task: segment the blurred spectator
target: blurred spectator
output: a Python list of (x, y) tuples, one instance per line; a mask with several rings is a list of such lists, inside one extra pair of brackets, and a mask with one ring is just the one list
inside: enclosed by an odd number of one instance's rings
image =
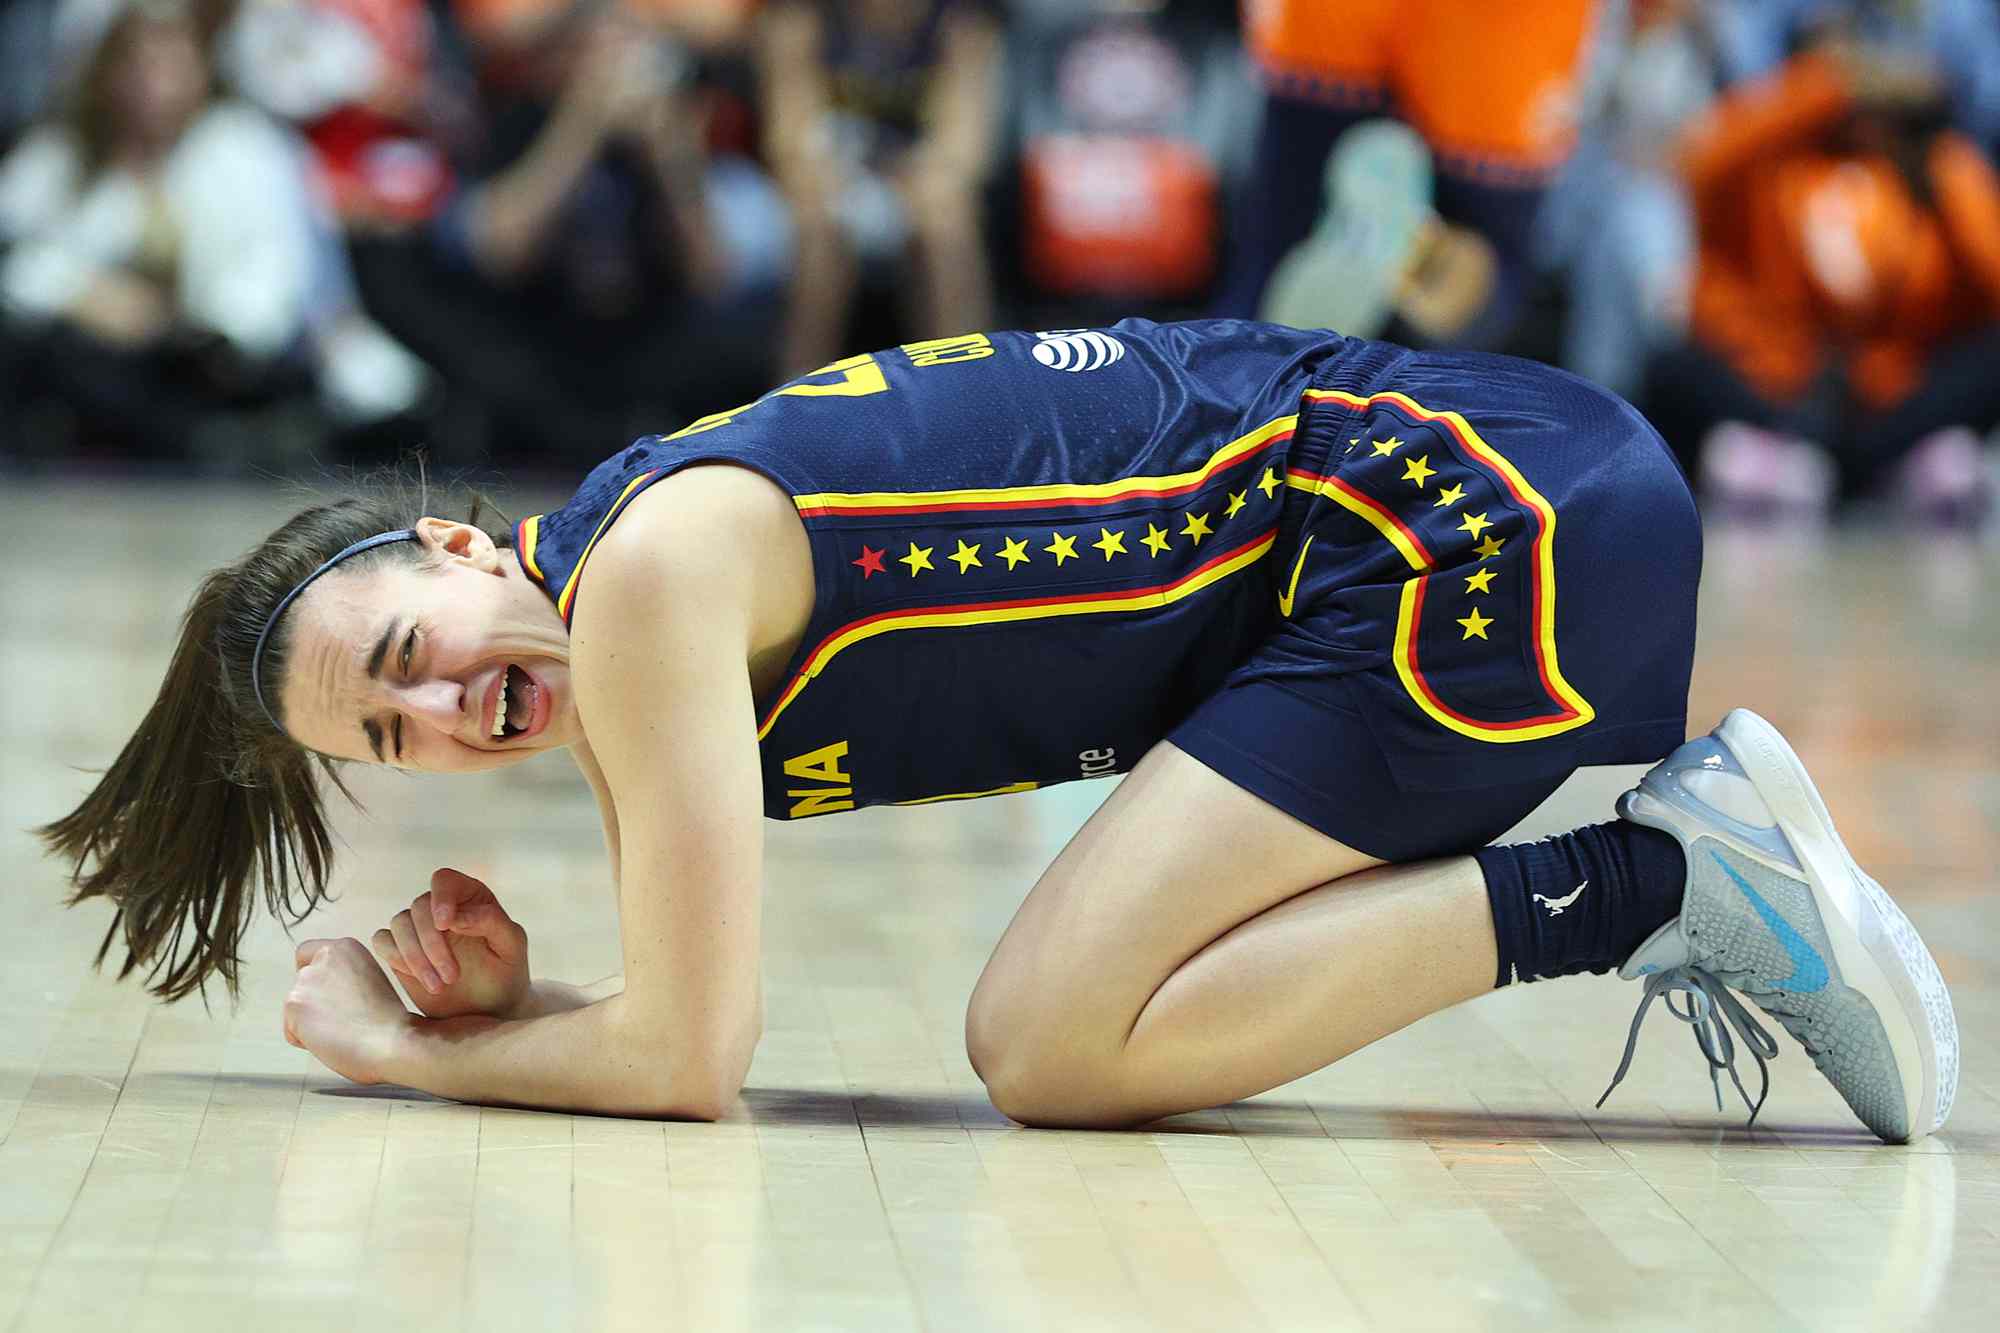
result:
[(1751, 0), (1730, 7), (1725, 35), (1731, 56), (1747, 69), (1763, 72), (1776, 67), (1820, 32), (1836, 27), (1874, 49), (1925, 57), (1932, 63), (1955, 125), (1991, 149), (2000, 146), (2000, 6), (1993, 0)]
[(1179, 306), (1211, 296), (1225, 229), (1222, 182), (1255, 111), (1243, 79), (1232, 5), (1217, 16), (1189, 6), (1127, 0), (1018, 17), (1013, 32), (1021, 205), (1020, 254), (1027, 298), (1063, 302), (1058, 320), (1113, 319), (1150, 312), (1172, 317)]
[(435, 214), (451, 185), (450, 167), (428, 132), (433, 23), (423, 0), (246, 0), (222, 39), (220, 60), (234, 88), (272, 113), (298, 126), (312, 147), (317, 175), (342, 226), (368, 228), (425, 221)]
[[(1410, 271), (1417, 280), (1401, 292), (1401, 320), (1386, 332), (1405, 341), (1502, 345), (1520, 310), (1533, 215), (1574, 139), (1575, 87), (1593, 0), (1560, 0), (1527, 10), (1475, 0), (1244, 0), (1245, 35), (1267, 93), (1251, 189), (1239, 208), (1220, 314), (1251, 316), (1278, 261), (1310, 231), (1321, 211), (1322, 166), (1347, 129), (1391, 111), (1419, 130), (1435, 158), (1432, 205), (1445, 226), (1426, 226), (1418, 237)], [(1349, 235), (1367, 224), (1361, 219), (1325, 230)], [(1405, 172), (1412, 186), (1430, 173)]]
[(1692, 214), (1671, 155), (1683, 127), (1698, 117), (1726, 85), (1761, 70), (1747, 67), (1760, 54), (1744, 12), (1759, 0), (1631, 0), (1606, 6), (1579, 145), (1544, 202), (1535, 229), (1536, 263), (1567, 278), (1568, 309), (1560, 346), (1561, 365), (1631, 398), (1639, 395), (1650, 356), (1684, 337), (1694, 251)]
[(900, 285), (909, 296), (909, 337), (937, 337), (985, 327), (992, 321), (991, 279), (981, 219), (980, 189), (991, 163), (999, 46), (998, 26), (984, 6), (971, 0), (775, 0), (765, 11), (758, 44), (766, 155), (791, 206), (796, 230), (796, 261), (779, 361), (786, 375), (809, 371), (839, 355), (858, 285), (866, 273), (909, 259), (914, 280)]
[(311, 250), (312, 273), (304, 311), (322, 403), (334, 425), (392, 435), (410, 429), (425, 398), (427, 368), (368, 317), (360, 301), (343, 228), (395, 227), (432, 214), (450, 181), (441, 156), (413, 127), (423, 93), (429, 19), (420, 0), (244, 0), (218, 36), (218, 64), (231, 87), (306, 134), (300, 149), (310, 168), (271, 182), (271, 189), (290, 188), (291, 204)]
[[(753, 395), (765, 380), (779, 275), (769, 234), (781, 211), (774, 189), (760, 215), (754, 198), (743, 209), (743, 164), (711, 162), (706, 138), (708, 101), (693, 52), (659, 16), (686, 10), (712, 20), (730, 6), (648, 4), (644, 13), (611, 0), (456, 0), (453, 10), (478, 67), (477, 137), (461, 151), (454, 193), (422, 232), (357, 236), (354, 252), (369, 310), (450, 380), (457, 395), (486, 416), (489, 435), (508, 450), (584, 454), (641, 431), (655, 431)], [(713, 25), (703, 39), (724, 40)]]
[(211, 452), (235, 426), (233, 453), (254, 449), (238, 412), (304, 387), (300, 344), (311, 267), (306, 239), (291, 208), (299, 164), (284, 136), (253, 108), (212, 97), (210, 69), (194, 7), (169, 0), (146, 0), (116, 10), (77, 79), (69, 115), (34, 128), (0, 166), (0, 330), (0, 419), (18, 421), (27, 403), (65, 411), (91, 432), (109, 432), (162, 456)]
[(1975, 435), (2000, 420), (2000, 205), (2000, 179), (1975, 144), (1946, 126), (1949, 113), (1935, 70), (1921, 59), (1839, 38), (1734, 91), (1691, 131), (1680, 155), (1695, 208), (1699, 249), (1689, 343), (1657, 359), (1646, 398), (1651, 415), (1719, 499), (1755, 508), (1823, 509), (1837, 478), (1850, 495), (1891, 479), (1899, 493), (1939, 519), (1975, 518), (1991, 501)]

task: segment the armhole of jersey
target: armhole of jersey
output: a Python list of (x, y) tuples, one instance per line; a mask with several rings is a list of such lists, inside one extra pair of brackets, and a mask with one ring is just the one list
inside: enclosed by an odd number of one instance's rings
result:
[[(596, 544), (637, 495), (684, 468), (703, 463), (724, 463), (747, 468), (779, 486), (796, 505), (797, 497), (816, 491), (793, 465), (775, 463), (763, 451), (744, 449), (730, 452), (694, 453), (633, 474), (599, 522), (568, 575), (560, 592), (549, 591), (566, 626), (570, 623), (585, 567)], [(835, 582), (813, 524), (801, 517), (807, 532), (814, 582), (814, 611), (799, 653), (808, 651), (830, 607)], [(531, 544), (534, 535), (530, 519), (522, 524), (523, 537)], [(523, 550), (524, 567), (533, 550)]]

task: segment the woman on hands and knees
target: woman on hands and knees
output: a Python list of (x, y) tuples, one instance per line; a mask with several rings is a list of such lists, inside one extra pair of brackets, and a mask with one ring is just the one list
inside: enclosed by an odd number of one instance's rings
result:
[[(1224, 1103), (1304, 1075), (1423, 1016), (1501, 985), (1618, 968), (1653, 997), (1686, 991), (1704, 1051), (1726, 1069), (1737, 1032), (1760, 1063), (1777, 1048), (1736, 992), (1791, 1031), (1873, 1132), (1898, 1142), (1931, 1132), (1950, 1113), (1957, 1035), (1937, 968), (1889, 896), (1848, 859), (1803, 768), (1775, 729), (1745, 710), (1684, 745), (1700, 543), (1692, 497), (1656, 433), (1615, 396), (1545, 366), (1236, 321), (1164, 325), (1128, 319), (1106, 329), (958, 335), (847, 358), (668, 437), (646, 436), (596, 467), (567, 504), (501, 533), (435, 516), (423, 502), (344, 501), (305, 513), (199, 591), (159, 702), (98, 789), (45, 836), (79, 866), (79, 895), (113, 898), (134, 965), (165, 966), (169, 999), (219, 970), (230, 982), (254, 884), (278, 910), (322, 895), (329, 856), (315, 779), (352, 760), (451, 774), (567, 747), (598, 797), (619, 905), (623, 973), (591, 988), (526, 985), (525, 937), (481, 885), (446, 871), (376, 940), (308, 941), (285, 1013), (289, 1035), (336, 1071), (467, 1100), (635, 1115), (716, 1117), (736, 1098), (760, 1034), (761, 821), (989, 794), (1130, 770), (1029, 893), (973, 990), (967, 1054), (999, 1109), (1029, 1124), (1119, 1126)], [(1532, 845), (1489, 847), (1581, 765), (1661, 760), (1609, 821)], [(381, 968), (417, 979), (406, 1011)]]

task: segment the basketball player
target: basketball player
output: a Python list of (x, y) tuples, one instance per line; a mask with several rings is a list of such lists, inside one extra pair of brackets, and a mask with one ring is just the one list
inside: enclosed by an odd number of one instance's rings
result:
[[(1956, 1086), (1957, 1034), (1937, 968), (1900, 910), (1847, 855), (1800, 762), (1772, 727), (1739, 709), (1708, 736), (1684, 743), (1700, 541), (1696, 509), (1659, 437), (1627, 404), (1573, 376), (1535, 364), (1230, 321), (1165, 326), (1131, 319), (1105, 330), (964, 335), (852, 357), (665, 437), (644, 437), (595, 468), (567, 504), (498, 533), (406, 503), (355, 497), (302, 513), (200, 587), (158, 701), (95, 792), (43, 836), (76, 865), (78, 894), (113, 899), (132, 967), (151, 962), (172, 999), (219, 970), (235, 990), (239, 939), (260, 886), (273, 907), (322, 893), (331, 856), (315, 774), (355, 760), (441, 774), (486, 769), (566, 746), (597, 794), (619, 900), (624, 973), (592, 988), (526, 981), (524, 935), (485, 886), (449, 870), (373, 940), (307, 940), (283, 1014), (287, 1037), (351, 1080), (396, 1082), (462, 1100), (648, 1116), (717, 1117), (734, 1101), (760, 1034), (761, 817), (799, 820), (877, 804), (964, 799), (1130, 770), (1040, 879), (1004, 934), (969, 1002), (967, 1051), (999, 1110), (1030, 1125), (1121, 1126), (1232, 1101), (1306, 1074), (1423, 1016), (1501, 985), (1618, 968), (1652, 999), (1681, 991), (1713, 1076), (1743, 1039), (1762, 1069), (1778, 1047), (1735, 991), (1796, 1036), (1869, 1130), (1900, 1143), (1943, 1124)], [(1531, 845), (1488, 847), (1580, 765), (1660, 760), (1610, 821)], [(401, 974), (430, 1018), (409, 1014), (378, 962)]]

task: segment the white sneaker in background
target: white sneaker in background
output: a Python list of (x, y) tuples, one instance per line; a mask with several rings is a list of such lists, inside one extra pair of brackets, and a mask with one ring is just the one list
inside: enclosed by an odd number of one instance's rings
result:
[(1837, 483), (1835, 466), (1824, 450), (1807, 441), (1733, 420), (1716, 425), (1703, 441), (1697, 463), (1697, 483), (1703, 499), (1727, 515), (1765, 519), (1823, 519), (1831, 506)]
[(1905, 519), (1925, 526), (1972, 530), (1983, 528), (1994, 517), (1996, 484), (1992, 465), (1976, 432), (1965, 426), (1944, 428), (1925, 437), (1897, 464), (1891, 483), (1895, 504)]
[(1432, 159), (1428, 145), (1412, 128), (1394, 120), (1367, 120), (1345, 131), (1325, 161), (1324, 211), (1311, 233), (1282, 259), (1265, 288), (1258, 317), (1297, 328), (1326, 328), (1354, 337), (1376, 337), (1388, 321), (1396, 293), (1432, 215)]

